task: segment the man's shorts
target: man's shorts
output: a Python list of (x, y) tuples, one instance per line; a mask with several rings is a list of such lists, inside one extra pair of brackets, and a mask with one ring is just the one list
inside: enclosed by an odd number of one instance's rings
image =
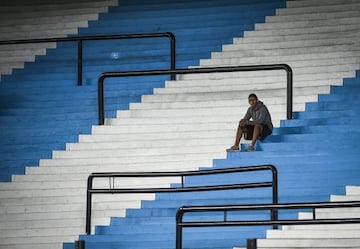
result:
[[(248, 140), (252, 140), (254, 130), (254, 126), (252, 125), (247, 125), (244, 132), (244, 139)], [(269, 135), (273, 132), (271, 131), (267, 124), (262, 124), (263, 129), (262, 130), (261, 134), (259, 138), (259, 140), (263, 140), (264, 139)]]

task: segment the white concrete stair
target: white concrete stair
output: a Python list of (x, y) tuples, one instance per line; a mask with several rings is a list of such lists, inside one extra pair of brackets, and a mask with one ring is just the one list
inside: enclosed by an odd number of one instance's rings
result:
[[(109, 6), (117, 5), (118, 1), (114, 0), (98, 1), (94, 0), (86, 1), (77, 0), (75, 1), (42, 1), (32, 2), (28, 4), (21, 1), (2, 1), (0, 4), (0, 41), (43, 38), (54, 38), (77, 34), (79, 27), (88, 27), (88, 21), (98, 19), (98, 14), (102, 12), (107, 12)], [(56, 48), (56, 43), (38, 43), (35, 44), (0, 45), (0, 75), (11, 74), (13, 68), (23, 68), (25, 62), (33, 62), (36, 55), (46, 55), (46, 48)]]

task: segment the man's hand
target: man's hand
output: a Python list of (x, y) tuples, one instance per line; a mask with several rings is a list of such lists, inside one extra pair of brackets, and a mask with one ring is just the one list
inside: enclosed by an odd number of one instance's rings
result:
[(247, 120), (243, 119), (241, 119), (240, 122), (240, 126), (246, 126), (247, 124)]

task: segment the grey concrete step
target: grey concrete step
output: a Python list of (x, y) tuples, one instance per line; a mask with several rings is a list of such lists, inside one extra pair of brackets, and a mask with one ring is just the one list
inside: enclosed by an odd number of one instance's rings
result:
[[(32, 25), (38, 25), (46, 23), (47, 24), (54, 24), (58, 23), (61, 16), (57, 15), (58, 16), (53, 16), (38, 18), (30, 18), (14, 19), (10, 19), (2, 20), (2, 24), (0, 27), (0, 29), (4, 29), (8, 26), (12, 25), (16, 27), (21, 27), (25, 25), (29, 26)], [(90, 13), (88, 14), (84, 14), (68, 15), (66, 18), (68, 22), (75, 22), (81, 20), (97, 20), (98, 16), (98, 14), (94, 13)]]
[[(75, 27), (87, 27), (88, 25), (88, 19), (84, 19), (79, 21), (75, 20), (70, 22), (60, 23), (55, 23), (51, 25), (47, 23), (35, 24), (36, 26), (36, 30), (37, 32), (44, 31), (48, 31), (60, 29), (66, 30), (67, 29), (71, 29)], [(9, 26), (1, 27), (0, 26), (0, 31), (2, 32), (6, 32), (8, 33), (6, 34), (10, 36), (13, 32), (15, 36), (19, 36), (19, 33), (21, 33), (20, 37), (26, 33), (29, 33), (34, 34), (34, 31), (30, 30), (33, 28), (34, 24), (22, 24), (24, 25), (19, 25), (8, 27)], [(5, 37), (4, 41), (7, 38)]]
[(287, 3), (287, 7), (291, 8), (304, 7), (309, 6), (313, 7), (313, 8), (317, 6), (321, 7), (337, 5), (351, 4), (358, 3), (358, 1), (354, 0), (345, 0), (347, 1), (339, 0), (330, 0), (332, 1), (324, 0), (320, 0), (315, 3), (313, 1), (309, 0), (303, 0), (299, 1), (288, 1)]
[(342, 17), (334, 19), (329, 19), (309, 20), (303, 21), (299, 20), (295, 20), (290, 22), (280, 22), (260, 23), (255, 25), (255, 29), (258, 30), (270, 30), (283, 29), (302, 28), (306, 28), (314, 26), (320, 27), (325, 26), (340, 25), (344, 24), (345, 25), (360, 23), (358, 22), (360, 21), (358, 16), (353, 17), (349, 17), (345, 16), (347, 17)]
[(348, 0), (344, 1), (335, 2), (331, 1), (322, 1), (317, 4), (310, 3), (310, 1), (289, 1), (287, 2), (287, 6), (288, 8), (279, 9), (276, 11), (276, 15), (290, 15), (297, 14), (318, 13), (339, 12), (343, 11), (347, 11), (351, 9), (356, 9), (359, 7), (359, 3), (357, 1), (353, 0)]
[(302, 13), (298, 15), (294, 14), (290, 15), (285, 15), (285, 13), (282, 14), (284, 15), (268, 16), (266, 18), (266, 23), (284, 22), (291, 21), (303, 21), (331, 19), (342, 18), (347, 17), (358, 17), (358, 12), (355, 10), (349, 8), (349, 10), (345, 10), (340, 12), (326, 12), (321, 14), (317, 13), (310, 13), (306, 14)]
[(360, 239), (356, 238), (348, 238), (350, 239), (342, 238), (338, 238), (316, 239), (306, 239), (302, 238), (300, 239), (276, 239), (262, 240), (258, 240), (258, 249), (273, 248), (282, 248), (291, 249), (300, 248), (304, 249), (317, 248), (359, 248), (360, 244)]

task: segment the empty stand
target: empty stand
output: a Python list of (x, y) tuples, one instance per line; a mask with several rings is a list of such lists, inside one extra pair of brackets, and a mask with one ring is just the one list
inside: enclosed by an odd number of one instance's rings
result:
[[(214, 1), (186, 1), (179, 3), (163, 1), (147, 3), (125, 1), (107, 14), (101, 15), (98, 22), (89, 22), (89, 28), (79, 30), (80, 35), (106, 34), (112, 32), (109, 27), (116, 26), (115, 32), (121, 32), (121, 22), (126, 33), (129, 25), (134, 23), (133, 32), (170, 31), (175, 33), (178, 43), (178, 67), (197, 66), (201, 57), (200, 66), (214, 66), (283, 63), (291, 65), (294, 70), (294, 108), (296, 112), (293, 120), (285, 120), (285, 76), (279, 72), (214, 74), (181, 76), (176, 82), (162, 79), (129, 79), (125, 81), (111, 80), (107, 86), (107, 118), (105, 126), (97, 126), (96, 93), (96, 79), (101, 72), (111, 70), (133, 70), (159, 68), (167, 66), (161, 45), (152, 51), (155, 40), (150, 46), (141, 42), (137, 48), (134, 44), (114, 48), (106, 44), (88, 44), (89, 53), (83, 88), (75, 86), (75, 73), (67, 55), (75, 50), (69, 45), (59, 45), (45, 56), (39, 56), (35, 63), (28, 63), (23, 70), (15, 70), (12, 76), (2, 76), (1, 101), (7, 106), (1, 110), (2, 142), (4, 163), (1, 172), (6, 172), (2, 178), (9, 181), (11, 175), (24, 173), (25, 166), (36, 166), (39, 159), (39, 167), (27, 167), (25, 175), (12, 175), (12, 183), (0, 183), (2, 233), (1, 248), (60, 248), (63, 242), (73, 242), (84, 231), (86, 179), (90, 172), (109, 171), (143, 171), (182, 170), (202, 168), (238, 167), (259, 164), (273, 164), (278, 166), (280, 179), (280, 201), (325, 201), (330, 194), (343, 194), (345, 185), (359, 185), (358, 166), (359, 161), (356, 126), (358, 110), (356, 97), (359, 90), (358, 40), (357, 29), (359, 20), (354, 16), (360, 5), (355, 1), (289, 1), (285, 9), (277, 9), (276, 16), (266, 18), (266, 23), (253, 25), (264, 20), (264, 16), (275, 14), (275, 8), (285, 7), (282, 1)], [(264, 202), (268, 201), (266, 192), (249, 193), (245, 191), (227, 194), (201, 195), (177, 195), (163, 194), (130, 196), (120, 199), (108, 196), (95, 199), (94, 236), (81, 235), (86, 240), (87, 248), (141, 247), (174, 248), (174, 215), (179, 206), (187, 204), (206, 204)], [(272, 136), (258, 145), (255, 153), (225, 153), (225, 149), (232, 144), (237, 123), (247, 108), (246, 98), (250, 92), (256, 92), (270, 109), (277, 128)], [(235, 230), (217, 230), (216, 235), (210, 230), (190, 231), (186, 245), (193, 248), (229, 248), (243, 245), (248, 237), (265, 237), (266, 229)], [(73, 248), (73, 243), (65, 243), (64, 248)], [(296, 213), (286, 213), (287, 217), (296, 217)], [(167, 180), (162, 186), (170, 186), (172, 182)], [(147, 55), (134, 56), (143, 50)], [(341, 22), (331, 22), (335, 18), (340, 18)], [(140, 182), (125, 182), (130, 186)], [(98, 52), (103, 60), (95, 59)], [(256, 177), (249, 174), (247, 181)], [(127, 50), (133, 46), (135, 53)], [(14, 161), (14, 151), (19, 153)], [(116, 18), (116, 25), (109, 20)], [(218, 179), (202, 179), (207, 182)], [(124, 44), (115, 41), (116, 46)]]

